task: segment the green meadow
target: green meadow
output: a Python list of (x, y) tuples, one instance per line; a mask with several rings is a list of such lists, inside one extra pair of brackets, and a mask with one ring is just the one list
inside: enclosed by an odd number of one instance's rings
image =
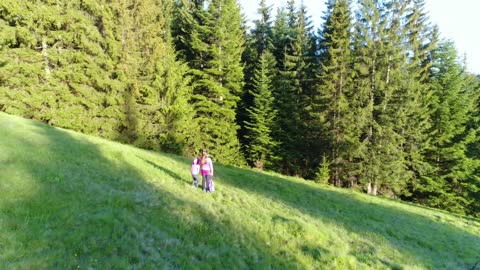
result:
[(472, 269), (480, 259), (480, 220), (458, 215), (317, 184), (301, 179), (214, 163), (216, 190), (213, 194), (203, 193), (201, 189), (192, 187), (189, 172), (190, 160), (183, 157), (144, 150), (1, 113), (0, 112), (0, 269)]

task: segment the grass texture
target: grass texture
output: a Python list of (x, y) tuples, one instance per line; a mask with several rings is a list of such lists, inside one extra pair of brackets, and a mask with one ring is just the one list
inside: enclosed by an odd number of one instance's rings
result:
[(216, 190), (213, 194), (203, 193), (201, 189), (192, 187), (189, 172), (190, 160), (178, 156), (142, 150), (129, 146), (45, 125), (41, 123), (0, 113), (0, 269), (471, 269), (480, 258), (480, 221), (440, 211), (320, 185), (301, 179), (248, 169), (237, 168), (214, 163)]

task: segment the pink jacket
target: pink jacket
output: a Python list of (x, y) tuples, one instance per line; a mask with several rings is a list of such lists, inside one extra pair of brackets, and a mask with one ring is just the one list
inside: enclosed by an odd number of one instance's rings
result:
[(208, 156), (207, 161), (205, 164), (201, 165), (201, 169), (202, 175), (213, 175), (213, 165), (212, 161)]

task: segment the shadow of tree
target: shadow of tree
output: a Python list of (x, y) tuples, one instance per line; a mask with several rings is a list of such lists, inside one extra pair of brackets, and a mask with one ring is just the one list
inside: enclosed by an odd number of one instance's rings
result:
[[(147, 159), (141, 157), (137, 155), (137, 157), (155, 168), (164, 172), (168, 175), (174, 179), (183, 180), (186, 178), (184, 177), (183, 177), (176, 173), (158, 164)], [(188, 182), (187, 180), (186, 182)]]
[[(0, 149), (5, 152), (0, 156), (2, 176), (0, 186), (4, 192), (0, 207), (0, 269), (65, 269), (78, 268), (121, 269), (128, 268), (155, 269), (159, 267), (189, 269), (272, 269), (295, 269), (312, 267), (283, 251), (273, 250), (268, 241), (271, 234), (261, 235), (226, 213), (218, 216), (215, 211), (229, 211), (217, 204), (216, 197), (205, 196), (196, 201), (189, 196), (204, 196), (201, 192), (182, 195), (177, 192), (187, 186), (184, 181), (179, 181), (178, 191), (157, 183), (136, 168), (128, 157), (136, 154), (118, 150), (108, 142), (95, 141), (38, 123), (21, 126), (3, 119), (0, 114), (0, 131)], [(357, 194), (319, 188), (299, 182), (254, 171), (216, 164), (216, 179), (219, 191), (212, 196), (225, 196), (221, 188), (237, 188), (274, 202), (278, 202), (318, 220), (344, 227), (348, 231), (362, 236), (380, 238), (402, 253), (409, 254), (426, 268), (437, 269), (471, 268), (480, 253), (480, 237), (447, 223), (434, 222), (431, 218), (402, 209), (356, 199)], [(139, 158), (159, 171), (158, 177), (166, 176), (173, 180), (186, 179), (189, 163), (186, 159), (170, 155), (162, 156), (185, 166), (185, 176), (176, 173), (152, 159)], [(298, 248), (320, 265), (324, 259), (335, 256), (330, 248), (310, 242), (298, 243)], [(371, 241), (350, 250), (350, 254), (366, 265), (380, 259)], [(293, 217), (272, 213), (272, 230), (280, 223), (301, 236), (303, 228)], [(393, 269), (402, 267), (383, 260), (380, 265)], [(423, 234), (426, 230), (434, 232), (435, 239)], [(438, 257), (448, 258), (449, 265), (442, 264)], [(5, 174), (14, 178), (5, 179)], [(449, 246), (457, 247), (449, 251)], [(249, 211), (247, 204), (244, 211)]]

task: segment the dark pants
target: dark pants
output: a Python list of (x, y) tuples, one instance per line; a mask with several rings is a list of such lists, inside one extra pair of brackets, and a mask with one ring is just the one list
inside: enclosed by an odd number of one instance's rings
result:
[(212, 191), (209, 188), (211, 184), (210, 184), (213, 178), (213, 176), (211, 175), (202, 175), (202, 187), (204, 191)]

